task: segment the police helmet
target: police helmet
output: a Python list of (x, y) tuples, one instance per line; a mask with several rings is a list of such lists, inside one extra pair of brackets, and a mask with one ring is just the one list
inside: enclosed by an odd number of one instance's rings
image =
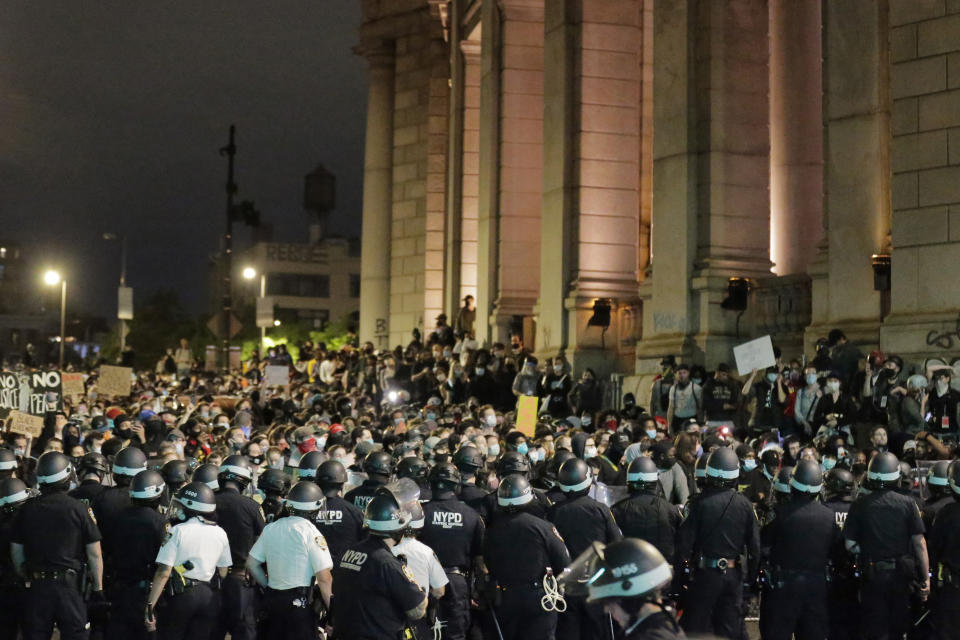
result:
[(501, 456), (497, 463), (497, 475), (503, 477), (514, 474), (522, 474), (527, 475), (530, 471), (530, 466), (528, 458), (526, 456), (515, 451), (508, 451)]
[(705, 480), (707, 477), (707, 464), (709, 456), (707, 455), (701, 455), (697, 460), (695, 464), (695, 478), (698, 480)]
[(364, 459), (362, 466), (364, 472), (371, 475), (391, 476), (394, 470), (394, 460), (389, 454), (383, 451), (377, 451), (369, 453)]
[(133, 446), (129, 446), (120, 450), (115, 456), (113, 466), (113, 473), (115, 478), (123, 477), (131, 479), (141, 472), (147, 469), (147, 457), (141, 449)]
[(13, 473), (18, 467), (18, 461), (16, 456), (13, 451), (3, 448), (0, 451), (0, 473), (6, 472), (7, 473)]
[(558, 472), (557, 479), (561, 489), (565, 493), (574, 493), (588, 490), (594, 478), (589, 466), (586, 462), (578, 458), (573, 458), (563, 463)]
[(793, 469), (789, 467), (783, 467), (778, 472), (773, 481), (773, 489), (775, 493), (783, 495), (789, 495), (791, 492), (791, 482), (793, 471)]
[(867, 481), (869, 488), (873, 490), (887, 488), (895, 488), (901, 477), (901, 471), (898, 458), (892, 453), (888, 452), (883, 452), (875, 455), (868, 464)]
[(230, 481), (238, 484), (242, 487), (246, 487), (248, 483), (252, 480), (253, 474), (249, 460), (245, 455), (235, 454), (229, 456), (223, 460), (218, 470), (218, 483)]
[[(216, 509), (216, 498), (213, 490), (205, 483), (201, 481), (195, 480), (182, 487), (176, 495), (176, 501), (183, 507), (186, 517), (193, 514), (206, 515), (214, 513)], [(214, 465), (209, 465), (215, 469)]]
[(900, 487), (905, 490), (910, 490), (913, 488), (914, 476), (913, 469), (910, 464), (904, 461), (900, 461), (899, 465), (901, 474)]
[(453, 462), (461, 473), (467, 475), (471, 475), (484, 466), (484, 460), (478, 448), (469, 444), (465, 444), (456, 451), (453, 456)]
[(393, 537), (401, 533), (409, 526), (413, 516), (408, 509), (403, 509), (392, 493), (386, 490), (377, 492), (364, 510), (363, 526), (369, 530), (370, 534), (379, 537)]
[(927, 485), (930, 491), (937, 494), (949, 491), (949, 483), (950, 461), (942, 460), (934, 463), (929, 470), (927, 474)]
[(30, 492), (26, 484), (18, 478), (7, 478), (0, 481), (0, 509), (7, 511), (11, 511), (27, 500), (30, 496)]
[[(640, 456), (632, 461), (627, 470), (627, 485), (631, 488), (647, 492), (656, 489), (659, 483), (659, 475), (657, 465), (650, 457), (644, 456)], [(703, 473), (705, 478), (705, 461)]]
[(412, 531), (419, 531), (423, 529), (425, 525), (425, 515), (421, 503), (417, 502), (412, 502), (410, 506), (411, 519), (409, 527)]
[(298, 479), (312, 479), (316, 477), (318, 468), (323, 462), (324, 454), (319, 451), (310, 451), (302, 456), (298, 465), (297, 476)]
[(144, 470), (135, 476), (129, 488), (130, 498), (149, 502), (160, 498), (164, 494), (165, 484), (164, 479), (159, 472), (152, 470)]
[(949, 485), (951, 489), (957, 497), (957, 499), (960, 499), (960, 464), (954, 461), (950, 464), (949, 475)]
[(823, 483), (822, 471), (819, 464), (815, 461), (810, 459), (801, 459), (795, 466), (790, 479), (790, 486), (793, 492), (798, 492), (808, 494), (818, 494), (821, 492)]
[(845, 469), (835, 467), (826, 473), (824, 480), (825, 491), (828, 499), (837, 496), (851, 496), (854, 492), (856, 488), (856, 482), (852, 473)]
[(668, 585), (672, 579), (672, 569), (661, 553), (651, 543), (635, 538), (625, 538), (606, 545), (594, 541), (563, 573), (560, 580), (569, 595), (587, 595), (587, 602), (600, 602), (612, 599), (639, 599), (651, 601), (658, 597), (661, 589)]
[(209, 463), (199, 465), (195, 470), (192, 477), (193, 483), (198, 482), (203, 483), (212, 490), (219, 490), (219, 484), (218, 479), (219, 471), (219, 467)]
[(278, 469), (266, 469), (259, 477), (256, 486), (266, 494), (283, 496), (290, 490), (291, 482), (289, 475), (282, 470)]
[(284, 500), (284, 504), (295, 513), (310, 514), (314, 513), (323, 507), (325, 499), (324, 495), (320, 488), (313, 482), (304, 480), (296, 483), (287, 494)]
[(528, 504), (534, 500), (534, 492), (528, 480), (522, 474), (517, 473), (506, 476), (500, 483), (497, 492), (497, 501), (500, 507), (514, 508), (518, 508)]
[(554, 487), (557, 483), (557, 475), (561, 466), (569, 459), (576, 457), (573, 453), (564, 449), (562, 450), (557, 450), (546, 463), (543, 468), (543, 472), (541, 480), (548, 488)]
[(38, 485), (41, 487), (53, 487), (60, 485), (66, 486), (73, 471), (69, 458), (60, 452), (54, 451), (49, 451), (42, 454), (38, 460), (35, 473)]
[(160, 472), (166, 485), (173, 490), (179, 489), (190, 480), (190, 473), (189, 464), (184, 460), (174, 459), (166, 462), (161, 468)]
[(419, 484), (423, 484), (427, 480), (428, 468), (427, 463), (418, 457), (405, 457), (397, 464), (396, 471), (397, 478), (408, 478)]
[(316, 472), (316, 482), (325, 487), (333, 485), (342, 485), (346, 483), (348, 478), (346, 470), (344, 466), (340, 461), (334, 460), (327, 460), (320, 465)]
[(740, 464), (739, 459), (735, 451), (729, 447), (721, 446), (711, 453), (708, 458), (706, 471), (707, 479), (707, 483), (714, 486), (727, 487), (735, 486), (740, 474)]
[(448, 490), (453, 490), (461, 484), (461, 474), (457, 467), (450, 463), (441, 463), (436, 465), (430, 470), (429, 477), (429, 481), (433, 489), (438, 492)]
[(100, 453), (90, 452), (83, 456), (77, 465), (77, 473), (81, 478), (85, 475), (90, 474), (95, 474), (102, 480), (110, 471), (110, 466), (106, 457)]

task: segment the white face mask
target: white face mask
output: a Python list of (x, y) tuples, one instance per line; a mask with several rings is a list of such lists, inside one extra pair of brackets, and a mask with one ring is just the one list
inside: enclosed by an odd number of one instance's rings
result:
[(944, 380), (938, 380), (936, 384), (938, 395), (942, 395), (946, 393), (949, 387), (949, 383)]
[(597, 456), (597, 449), (596, 445), (591, 447), (585, 447), (584, 452), (584, 458), (587, 459), (592, 458)]
[(497, 418), (495, 414), (488, 414), (484, 419), (487, 426), (491, 427), (495, 427), (497, 424)]
[(835, 380), (827, 381), (826, 387), (830, 393), (835, 393), (839, 392), (840, 388), (840, 382)]
[(500, 452), (500, 448), (499, 444), (492, 444), (488, 446), (488, 456), (498, 456)]

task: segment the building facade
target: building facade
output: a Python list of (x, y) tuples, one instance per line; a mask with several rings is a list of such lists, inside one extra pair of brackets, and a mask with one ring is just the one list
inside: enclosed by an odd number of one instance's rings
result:
[[(388, 348), (406, 342), (414, 328), (430, 329), (437, 313), (453, 314), (466, 293), (477, 298), (477, 338), (483, 343), (506, 340), (510, 331), (520, 331), (537, 354), (564, 352), (576, 367), (644, 374), (668, 353), (710, 366), (732, 359), (731, 346), (769, 332), (788, 354), (797, 354), (832, 327), (842, 327), (853, 341), (914, 359), (960, 352), (960, 282), (951, 272), (960, 257), (960, 0), (364, 0), (358, 52), (370, 62), (363, 212), (360, 338)], [(746, 310), (725, 305), (733, 278), (750, 282)]]

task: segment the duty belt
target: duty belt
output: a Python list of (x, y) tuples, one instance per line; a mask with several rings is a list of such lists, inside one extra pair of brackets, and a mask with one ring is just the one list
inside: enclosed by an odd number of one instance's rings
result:
[(469, 570), (465, 568), (461, 567), (453, 566), (455, 567), (444, 567), (445, 573), (459, 575), (465, 577), (469, 577)]
[(736, 568), (738, 564), (737, 558), (711, 558), (701, 557), (697, 566), (701, 569), (717, 569), (723, 571), (732, 568)]
[(183, 577), (184, 587), (185, 590), (196, 586), (203, 585), (209, 586), (211, 582), (199, 580)]
[(884, 560), (868, 561), (867, 566), (872, 568), (876, 570), (885, 571), (893, 571), (897, 569), (897, 561), (894, 559), (890, 559), (888, 560)]
[(70, 569), (63, 570), (56, 570), (34, 571), (28, 573), (27, 576), (30, 581), (65, 581), (76, 578), (78, 574), (76, 570)]

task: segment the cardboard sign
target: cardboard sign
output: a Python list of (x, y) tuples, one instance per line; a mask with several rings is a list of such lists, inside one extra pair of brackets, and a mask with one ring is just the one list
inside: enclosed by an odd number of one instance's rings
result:
[(534, 396), (520, 396), (517, 403), (516, 418), (516, 429), (522, 432), (528, 438), (533, 438), (535, 433), (537, 421), (537, 414), (539, 399)]
[(733, 351), (738, 371), (741, 376), (750, 374), (755, 369), (761, 371), (776, 364), (771, 337), (767, 335), (734, 347)]
[(42, 417), (36, 416), (21, 412), (17, 410), (11, 410), (7, 422), (7, 430), (12, 433), (19, 433), (34, 438), (41, 436), (44, 424)]
[(79, 397), (84, 395), (85, 391), (83, 376), (81, 373), (61, 373), (62, 389), (62, 395), (70, 397)]
[(268, 365), (265, 369), (264, 382), (266, 387), (285, 386), (289, 385), (289, 370), (287, 366), (283, 365)]
[(62, 408), (62, 390), (61, 375), (59, 371), (13, 372), (4, 371), (0, 373), (0, 418), (5, 418), (14, 410), (33, 415), (41, 416), (48, 408), (48, 403), (55, 402), (57, 411)]
[(124, 397), (129, 396), (131, 392), (131, 382), (132, 368), (106, 365), (101, 365), (97, 387), (98, 392), (103, 395), (119, 396)]

